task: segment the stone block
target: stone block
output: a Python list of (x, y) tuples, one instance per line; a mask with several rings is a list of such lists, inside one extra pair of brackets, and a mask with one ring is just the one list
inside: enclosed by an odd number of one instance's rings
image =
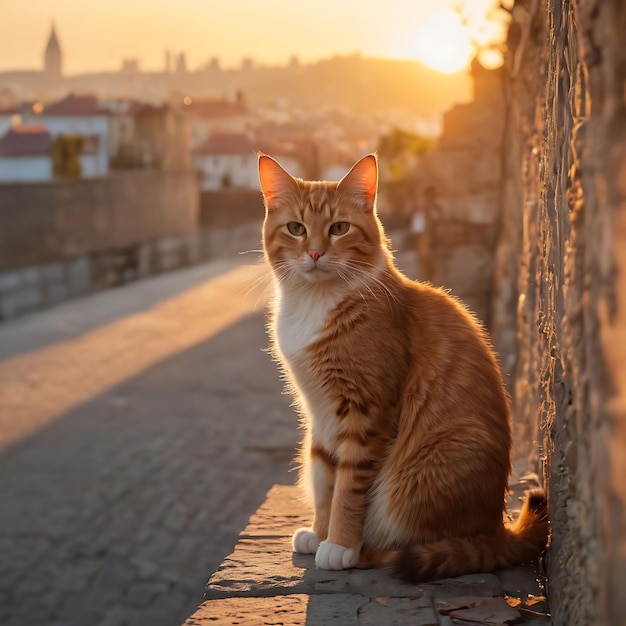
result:
[(25, 285), (31, 287), (38, 286), (42, 281), (42, 272), (41, 270), (42, 266), (34, 266), (30, 267), (26, 267), (19, 270), (21, 274), (21, 282)]
[(298, 625), (379, 626), (384, 623), (393, 626), (438, 626), (438, 621), (429, 598), (427, 603), (419, 599), (388, 597), (383, 596), (371, 598), (355, 594), (340, 594), (331, 595), (325, 594), (308, 596), (304, 594), (297, 594), (273, 597), (248, 597), (226, 598), (204, 602), (193, 615), (185, 621), (184, 626), (227, 625), (237, 624), (241, 626), (286, 625)]
[(64, 279), (65, 269), (65, 265), (59, 261), (54, 263), (50, 263), (40, 266), (42, 278), (44, 282), (60, 282)]
[(67, 277), (67, 283), (71, 296), (82, 295), (88, 293), (92, 290), (92, 266), (89, 257), (82, 257), (67, 263), (66, 267)]
[(154, 251), (152, 242), (147, 242), (139, 245), (138, 252), (138, 273), (140, 278), (146, 277), (152, 274), (154, 270), (153, 265)]
[(69, 290), (67, 284), (63, 282), (51, 282), (44, 285), (44, 295), (46, 304), (55, 304), (66, 300), (69, 296)]
[[(307, 607), (309, 599), (307, 595), (299, 594), (290, 596), (272, 597), (228, 598), (204, 602), (195, 613), (185, 621), (183, 626), (231, 626), (236, 623), (240, 626), (259, 626), (280, 624), (284, 626), (304, 626), (308, 623), (307, 616)], [(341, 623), (350, 626), (347, 622)]]
[(183, 247), (185, 252), (184, 257), (185, 264), (197, 264), (201, 258), (201, 247), (200, 236), (198, 232), (193, 232), (183, 238)]
[(43, 293), (41, 287), (34, 285), (30, 285), (32, 286), (24, 287), (15, 293), (18, 309), (20, 313), (24, 313), (33, 311), (42, 306), (44, 301)]
[(0, 273), (0, 294), (14, 291), (18, 289), (22, 283), (22, 279), (21, 274), (19, 270), (13, 270), (9, 271)]

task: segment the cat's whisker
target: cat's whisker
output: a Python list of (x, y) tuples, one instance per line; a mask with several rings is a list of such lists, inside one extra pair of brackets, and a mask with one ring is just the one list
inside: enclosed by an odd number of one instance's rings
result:
[[(375, 285), (393, 302), (397, 302), (397, 297), (383, 280), (375, 274), (381, 272), (379, 268), (373, 264), (352, 260), (348, 260), (344, 263), (354, 274), (363, 279), (362, 281), (357, 278), (361, 284), (363, 284), (378, 301), (378, 298), (371, 287), (368, 283), (371, 283)], [(360, 267), (359, 264), (368, 266), (375, 269), (376, 273), (364, 267)], [(383, 275), (388, 274), (385, 269), (382, 271)]]
[(246, 282), (250, 283), (240, 289), (239, 295), (245, 300), (255, 291), (259, 292), (253, 308), (256, 309), (262, 296), (264, 295), (271, 286), (273, 282), (273, 277), (269, 269), (261, 275)]
[(356, 291), (361, 297), (364, 302), (366, 302), (366, 299), (364, 295), (357, 286), (354, 286), (349, 276), (347, 276), (338, 268), (334, 268), (339, 277), (351, 288), (355, 289)]

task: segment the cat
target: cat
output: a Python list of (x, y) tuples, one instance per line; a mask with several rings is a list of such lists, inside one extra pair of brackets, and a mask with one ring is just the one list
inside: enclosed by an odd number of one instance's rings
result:
[(268, 325), (272, 353), (280, 365), (301, 417), (305, 433), (300, 455), (300, 480), (314, 507), (312, 526), (295, 530), (292, 541), (294, 552), (315, 554), (316, 567), (329, 570), (379, 566), (394, 569), (410, 582), (492, 570), (535, 560), (546, 547), (549, 527), (546, 496), (541, 488), (528, 493), (516, 523), (504, 523), (505, 501), (510, 465), (511, 433), (509, 400), (496, 357), (481, 326), (460, 302), (440, 289), (408, 279), (395, 268), (388, 240), (376, 212), (378, 169), (377, 155), (369, 155), (358, 161), (340, 182), (312, 182), (294, 178), (269, 156), (260, 154), (257, 166), (266, 211), (263, 226), (264, 251), (276, 288)]

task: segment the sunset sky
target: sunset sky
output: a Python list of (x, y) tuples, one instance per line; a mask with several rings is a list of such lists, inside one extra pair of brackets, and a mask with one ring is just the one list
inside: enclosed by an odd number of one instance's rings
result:
[[(188, 69), (196, 69), (215, 56), (221, 59), (223, 66), (236, 66), (243, 57), (252, 57), (263, 63), (284, 63), (294, 54), (304, 61), (357, 52), (370, 56), (405, 58), (434, 55), (449, 63), (468, 56), (468, 44), (450, 9), (460, 0), (369, 1), (365, 0), (227, 0), (6, 0), (0, 3), (0, 71), (11, 69), (37, 69), (41, 67), (44, 48), (54, 19), (64, 55), (64, 71), (68, 74), (102, 70), (118, 70), (123, 58), (137, 58), (143, 70), (163, 69), (165, 49), (175, 53), (186, 52)], [(484, 16), (488, 8), (494, 5), (493, 0), (464, 0), (474, 37), (487, 37)], [(448, 21), (440, 15), (447, 10)]]

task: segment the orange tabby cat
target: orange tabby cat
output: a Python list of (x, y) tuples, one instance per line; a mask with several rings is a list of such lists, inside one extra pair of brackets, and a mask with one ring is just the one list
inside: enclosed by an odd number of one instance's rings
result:
[(407, 279), (396, 269), (376, 209), (378, 165), (374, 154), (361, 159), (340, 182), (306, 182), (292, 177), (268, 156), (259, 155), (259, 174), (266, 207), (263, 232), (265, 253), (274, 275), (275, 293), (270, 331), (274, 353), (280, 362), (298, 406), (306, 432), (302, 452), (301, 482), (308, 488), (314, 508), (313, 527), (297, 529), (292, 539), (295, 552), (315, 554), (317, 568), (338, 569), (370, 565), (388, 565), (412, 581), (490, 570), (536, 559), (545, 547), (549, 533), (544, 491), (536, 490), (527, 497), (516, 524), (503, 523), (511, 444), (509, 404), (496, 358), (480, 326), (460, 303), (439, 289)]

